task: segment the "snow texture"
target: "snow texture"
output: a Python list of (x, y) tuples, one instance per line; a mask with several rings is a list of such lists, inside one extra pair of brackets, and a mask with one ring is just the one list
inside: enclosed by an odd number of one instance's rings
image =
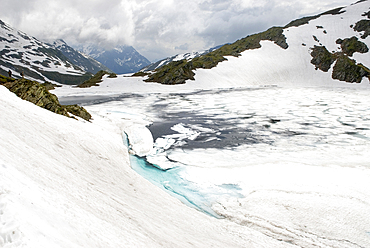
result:
[(0, 171), (1, 209), (0, 236), (4, 247), (191, 247), (262, 247), (266, 246), (285, 247), (279, 242), (252, 230), (239, 230), (237, 225), (226, 221), (215, 219), (186, 206), (148, 182), (132, 170), (129, 165), (128, 152), (123, 143), (121, 125), (106, 117), (102, 118), (95, 114), (93, 123), (78, 121), (54, 114), (20, 99), (1, 86), (0, 112), (2, 117), (0, 121)]

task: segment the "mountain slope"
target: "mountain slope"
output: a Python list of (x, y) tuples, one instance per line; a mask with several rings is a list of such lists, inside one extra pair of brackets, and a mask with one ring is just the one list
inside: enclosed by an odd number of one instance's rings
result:
[(13, 28), (1, 21), (0, 22), (0, 73), (6, 75), (10, 69), (13, 73), (13, 77), (21, 77), (21, 73), (23, 72), (25, 77), (37, 81), (52, 81), (64, 84), (77, 84), (84, 81), (92, 75), (87, 73), (82, 69), (75, 65), (57, 49), (40, 41), (35, 38)]
[(71, 46), (67, 45), (67, 43), (62, 40), (57, 40), (52, 43), (52, 46), (62, 52), (64, 56), (65, 56), (73, 63), (85, 71), (90, 72), (94, 74), (102, 70), (110, 72), (112, 71), (107, 67), (102, 64), (89, 56), (85, 55), (71, 47)]
[[(336, 80), (347, 82), (355, 82), (368, 81), (370, 74), (370, 57), (368, 51), (370, 45), (369, 32), (369, 1), (363, 0), (347, 7), (335, 9), (322, 14), (293, 21), (284, 27), (274, 27), (262, 33), (251, 35), (232, 44), (226, 45), (208, 54), (195, 58), (190, 61), (185, 60), (173, 62), (158, 69), (148, 77), (147, 82), (156, 82), (164, 84), (181, 84), (189, 80), (237, 84), (235, 79), (244, 84), (278, 84), (282, 82), (291, 85), (298, 84), (304, 79), (309, 83), (317, 84), (321, 80), (331, 81)], [(329, 62), (327, 68), (320, 66)]]
[(131, 46), (120, 46), (110, 50), (106, 50), (102, 48), (91, 45), (86, 45), (77, 48), (85, 54), (93, 58), (112, 70), (114, 73), (118, 74), (131, 73), (139, 71), (142, 68), (150, 64), (150, 61), (140, 54)]
[(141, 69), (140, 72), (146, 72), (153, 71), (174, 61), (184, 60), (184, 59), (188, 60), (192, 60), (194, 58), (204, 55), (213, 51), (221, 47), (222, 46), (218, 46), (204, 51), (181, 54), (176, 55), (166, 58), (150, 64)]

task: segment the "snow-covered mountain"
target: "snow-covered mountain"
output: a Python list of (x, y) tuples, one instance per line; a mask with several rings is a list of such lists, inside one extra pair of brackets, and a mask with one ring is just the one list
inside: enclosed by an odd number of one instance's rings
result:
[(184, 60), (182, 59), (190, 60), (196, 57), (198, 57), (204, 55), (217, 49), (221, 47), (222, 45), (211, 48), (210, 49), (198, 52), (192, 52), (181, 54), (176, 55), (169, 57), (166, 58), (150, 64), (141, 69), (140, 71), (145, 72), (152, 71), (170, 63), (170, 62), (175, 61)]
[(1, 21), (0, 22), (0, 73), (7, 76), (10, 69), (13, 77), (21, 77), (21, 73), (23, 72), (25, 77), (34, 80), (42, 82), (45, 81), (56, 82), (64, 84), (78, 84), (90, 78), (91, 74), (75, 65), (61, 52), (54, 47), (45, 43), (18, 30), (13, 28)]
[(150, 61), (140, 54), (131, 46), (119, 46), (113, 49), (109, 50), (89, 44), (90, 45), (84, 45), (76, 48), (83, 53), (93, 58), (112, 70), (115, 73), (120, 74), (137, 72), (142, 68), (150, 64)]
[(369, 37), (370, 29), (370, 3), (366, 0), (362, 0), (347, 7), (339, 8), (317, 15), (296, 20), (283, 27), (274, 27), (264, 32), (248, 36), (233, 43), (224, 46), (214, 51), (190, 60), (174, 61), (158, 69), (148, 77), (147, 82), (156, 82), (164, 84), (178, 84), (189, 83), (192, 79), (204, 88), (205, 84), (227, 87), (253, 85), (327, 85), (332, 84), (343, 85), (343, 83), (363, 82), (369, 84), (370, 70), (370, 58), (369, 53), (370, 41)]
[(54, 47), (60, 51), (72, 62), (76, 65), (81, 68), (85, 71), (90, 72), (94, 74), (101, 70), (102, 70), (110, 72), (112, 71), (110, 69), (91, 57), (80, 52), (70, 46), (64, 41), (60, 39), (53, 42), (52, 45)]

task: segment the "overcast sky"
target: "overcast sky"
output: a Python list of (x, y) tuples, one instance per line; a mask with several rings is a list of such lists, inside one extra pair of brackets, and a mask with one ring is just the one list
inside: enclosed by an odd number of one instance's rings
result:
[(131, 45), (149, 60), (154, 61), (176, 54), (207, 49), (222, 44), (234, 41), (253, 33), (263, 31), (272, 26), (282, 26), (294, 19), (309, 15), (318, 14), (334, 8), (348, 5), (358, 0), (216, 0), (76, 0), (1, 0), (1, 20), (20, 30), (41, 40), (63, 39), (70, 45), (89, 42), (108, 47), (119, 45)]

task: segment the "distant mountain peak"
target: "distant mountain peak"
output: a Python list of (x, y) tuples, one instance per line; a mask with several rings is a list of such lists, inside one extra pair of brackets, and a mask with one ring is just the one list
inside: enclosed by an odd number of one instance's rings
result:
[(109, 68), (116, 74), (121, 74), (137, 72), (142, 68), (150, 64), (150, 61), (143, 56), (135, 50), (132, 46), (122, 45), (116, 47), (108, 50), (102, 47), (97, 46), (92, 44), (87, 44), (81, 46), (75, 47), (84, 54), (85, 54), (93, 58)]
[(82, 53), (68, 45), (64, 40), (60, 39), (59, 39), (52, 42), (52, 46), (54, 47), (60, 51), (71, 61), (76, 65), (88, 72), (90, 72), (94, 74), (102, 70), (110, 72), (113, 72), (109, 68), (105, 66), (91, 57), (87, 55)]

